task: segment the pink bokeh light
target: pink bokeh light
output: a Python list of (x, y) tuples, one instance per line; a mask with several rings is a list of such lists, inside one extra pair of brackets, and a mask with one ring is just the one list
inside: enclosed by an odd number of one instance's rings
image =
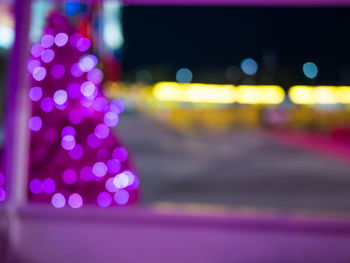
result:
[(120, 205), (125, 205), (129, 200), (129, 194), (126, 190), (122, 189), (118, 189), (115, 193), (114, 195), (114, 199), (117, 204)]
[(64, 196), (60, 193), (55, 193), (52, 197), (52, 198), (51, 202), (54, 207), (57, 208), (63, 208), (65, 206), (66, 202), (66, 200)]
[(6, 198), (6, 192), (4, 188), (0, 187), (0, 202), (4, 201)]
[(34, 87), (30, 89), (29, 94), (29, 98), (33, 101), (39, 101), (42, 97), (43, 93), (42, 88), (38, 87)]
[(61, 33), (56, 34), (55, 39), (55, 43), (58, 47), (62, 47), (62, 46), (66, 45), (66, 44), (68, 41), (68, 35), (65, 33), (61, 32)]
[(76, 172), (72, 169), (68, 169), (66, 170), (65, 170), (62, 176), (62, 179), (64, 183), (69, 184), (73, 184), (77, 182), (77, 176)]
[(69, 151), (69, 156), (73, 159), (77, 160), (82, 158), (84, 151), (82, 146), (78, 144), (77, 143), (73, 149)]
[(37, 59), (32, 59), (34, 58), (30, 59), (29, 60), (27, 64), (27, 69), (29, 73), (33, 74), (34, 69), (41, 66), (41, 62)]
[(54, 94), (54, 100), (57, 105), (62, 105), (66, 103), (68, 98), (67, 92), (63, 90), (57, 90)]
[(42, 119), (38, 116), (34, 116), (29, 119), (29, 127), (31, 130), (36, 132), (40, 130), (42, 126)]
[(100, 193), (99, 193), (97, 198), (97, 202), (100, 207), (108, 207), (110, 206), (112, 202), (112, 198), (110, 194), (106, 192), (102, 192)]
[(41, 39), (41, 45), (45, 48), (50, 48), (54, 43), (54, 39), (53, 35), (47, 34), (45, 35), (43, 35)]
[(104, 124), (100, 124), (96, 126), (95, 130), (94, 134), (95, 132), (96, 137), (102, 139), (107, 138), (109, 134), (109, 130), (108, 126), (107, 126)]
[(84, 37), (80, 38), (79, 38), (76, 43), (76, 47), (79, 51), (83, 52), (87, 51), (90, 47), (91, 45), (91, 41), (87, 38), (82, 38)]
[(43, 51), (44, 51), (44, 47), (40, 44), (34, 44), (31, 49), (31, 54), (35, 57), (40, 57)]
[(41, 193), (43, 189), (42, 182), (38, 179), (34, 179), (30, 182), (29, 186), (29, 190), (34, 194), (38, 194)]
[(73, 208), (80, 208), (83, 204), (83, 198), (78, 193), (74, 193), (70, 195), (68, 200), (68, 204)]
[(102, 177), (106, 175), (108, 169), (107, 168), (106, 164), (103, 162), (97, 162), (93, 165), (92, 170), (93, 174), (97, 177)]
[(55, 107), (54, 100), (50, 97), (46, 97), (48, 98), (44, 98), (41, 102), (41, 109), (45, 112), (50, 112), (54, 109), (54, 105)]
[(46, 50), (42, 52), (41, 56), (41, 60), (45, 63), (49, 63), (53, 60), (55, 55), (54, 51), (50, 49), (46, 49)]
[(56, 188), (56, 186), (55, 181), (51, 178), (46, 178), (42, 183), (42, 187), (44, 192), (49, 194), (54, 192)]
[(127, 161), (126, 160), (128, 156), (128, 153), (126, 149), (123, 147), (117, 147), (113, 152), (112, 154), (113, 158), (119, 160), (121, 162)]
[(63, 137), (61, 143), (62, 148), (68, 151), (71, 150), (75, 147), (76, 143), (74, 136), (70, 135), (67, 135)]
[(33, 78), (38, 81), (42, 81), (46, 76), (46, 69), (43, 67), (36, 67), (33, 71)]

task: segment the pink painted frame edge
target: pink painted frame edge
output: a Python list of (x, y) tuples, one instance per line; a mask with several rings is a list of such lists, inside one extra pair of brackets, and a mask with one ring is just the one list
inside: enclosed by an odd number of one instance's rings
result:
[(273, 6), (315, 6), (313, 7), (322, 6), (350, 6), (350, 0), (122, 0), (122, 4), (133, 5), (193, 5), (197, 6), (201, 5), (220, 6)]
[[(178, 5), (187, 6), (260, 6), (293, 7), (293, 6), (298, 7), (343, 7), (350, 6), (350, 0), (118, 0), (112, 0), (112, 1), (121, 3), (125, 5), (141, 5), (145, 6), (150, 5), (157, 5), (180, 6)], [(84, 0), (81, 2), (90, 3), (98, 3), (107, 2), (104, 0)], [(46, 0), (49, 2), (58, 3), (62, 3), (66, 0)]]

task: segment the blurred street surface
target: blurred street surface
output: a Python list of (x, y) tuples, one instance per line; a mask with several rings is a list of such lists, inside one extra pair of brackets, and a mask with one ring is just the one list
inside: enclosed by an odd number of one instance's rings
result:
[(185, 133), (143, 115), (123, 114), (117, 130), (123, 144), (128, 148), (130, 157), (142, 182), (141, 186), (144, 203), (161, 202), (175, 202), (220, 204), (241, 207), (275, 208), (280, 210), (289, 211), (301, 210), (308, 211), (327, 211), (350, 212), (350, 164), (342, 161), (279, 144), (268, 139), (263, 132), (255, 130), (241, 130), (237, 129), (225, 132), (216, 133), (199, 129), (195, 131)]

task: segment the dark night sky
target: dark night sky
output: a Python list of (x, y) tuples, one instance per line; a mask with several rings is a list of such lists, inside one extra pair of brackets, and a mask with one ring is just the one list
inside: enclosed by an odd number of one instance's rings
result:
[[(153, 73), (153, 81), (167, 80), (171, 81), (175, 80), (175, 71), (182, 67), (188, 67), (194, 72), (194, 82), (229, 83), (225, 76), (225, 69), (233, 64), (238, 66), (243, 58), (250, 57), (254, 58), (259, 64), (259, 70), (254, 80), (257, 83), (276, 83), (285, 86), (296, 84), (350, 84), (350, 8), (299, 8), (265, 7), (194, 7), (126, 6), (123, 11), (123, 22), (125, 41), (125, 47), (123, 53), (124, 75), (127, 80), (133, 80), (138, 69), (148, 69)], [(319, 66), (319, 76), (313, 81), (308, 80), (303, 74), (301, 69), (303, 64), (308, 61), (314, 61)]]

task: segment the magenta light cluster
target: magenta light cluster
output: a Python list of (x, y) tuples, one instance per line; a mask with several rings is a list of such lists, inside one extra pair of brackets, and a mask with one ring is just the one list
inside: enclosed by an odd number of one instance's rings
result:
[[(28, 61), (27, 69), (32, 78), (32, 85), (28, 95), (32, 103), (32, 116), (29, 121), (28, 125), (31, 131), (30, 164), (30, 174), (28, 184), (28, 194), (29, 200), (39, 202), (47, 202), (56, 208), (62, 208), (68, 206), (72, 208), (79, 208), (87, 204), (95, 204), (101, 207), (117, 206), (135, 202), (138, 198), (138, 187), (139, 181), (135, 173), (130, 167), (127, 150), (121, 146), (112, 129), (119, 124), (119, 116), (124, 110), (125, 106), (123, 101), (119, 99), (110, 101), (106, 98), (101, 90), (103, 73), (98, 67), (99, 63), (96, 56), (86, 53), (91, 47), (91, 40), (75, 32), (63, 15), (55, 11), (48, 18), (48, 23), (44, 30), (40, 43), (34, 44), (31, 49), (31, 57)], [(5, 198), (3, 174), (0, 174), (0, 201)]]
[(0, 202), (4, 201), (6, 198), (6, 192), (4, 188), (5, 181), (5, 177), (3, 173), (0, 173)]

